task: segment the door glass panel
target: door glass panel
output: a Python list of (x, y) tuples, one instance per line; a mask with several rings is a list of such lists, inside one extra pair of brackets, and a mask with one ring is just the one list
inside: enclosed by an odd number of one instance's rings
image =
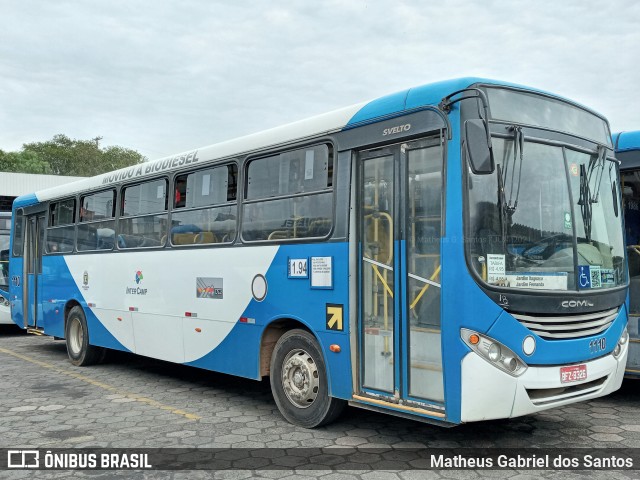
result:
[(409, 329), (409, 395), (425, 398), (440, 402), (444, 402), (442, 367), (440, 313), (440, 250), (442, 195), (442, 152), (439, 146), (407, 150), (408, 178), (408, 193), (406, 200), (407, 235), (406, 239), (408, 286), (407, 294)]
[(36, 273), (41, 275), (42, 271), (42, 260), (45, 232), (46, 218), (43, 216), (39, 216), (37, 221), (38, 225), (37, 241), (36, 250)]
[(394, 292), (394, 191), (394, 155), (363, 160), (362, 190), (362, 204), (360, 224), (362, 256), (361, 264), (362, 286), (361, 296), (362, 306), (364, 386), (390, 392), (394, 391)]
[(37, 305), (36, 304), (37, 281), (40, 262), (38, 252), (38, 247), (39, 233), (37, 227), (39, 223), (34, 215), (28, 218), (27, 238), (26, 281), (24, 287), (24, 298), (26, 303), (25, 307), (28, 312), (28, 326), (36, 326)]

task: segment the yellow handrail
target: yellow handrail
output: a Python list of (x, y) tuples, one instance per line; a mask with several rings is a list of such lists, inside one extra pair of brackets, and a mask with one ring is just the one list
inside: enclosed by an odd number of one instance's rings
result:
[[(410, 306), (410, 310), (414, 309), (414, 308), (417, 304), (421, 298), (428, 289), (430, 285), (429, 283), (425, 283), (424, 287), (423, 287)], [(434, 279), (439, 275), (441, 268), (440, 264), (438, 266), (432, 275), (429, 279), (430, 281), (434, 281)]]

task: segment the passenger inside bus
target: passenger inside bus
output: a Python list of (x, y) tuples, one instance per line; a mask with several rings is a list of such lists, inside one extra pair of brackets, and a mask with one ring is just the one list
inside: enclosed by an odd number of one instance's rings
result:
[(175, 191), (175, 195), (174, 204), (175, 208), (181, 208), (186, 205), (187, 193), (187, 182), (185, 177), (180, 177), (176, 180)]

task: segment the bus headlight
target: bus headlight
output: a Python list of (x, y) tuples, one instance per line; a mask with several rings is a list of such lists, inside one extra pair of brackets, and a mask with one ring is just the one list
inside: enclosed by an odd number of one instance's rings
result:
[(463, 328), (461, 331), (461, 337), (465, 344), (487, 361), (496, 367), (516, 377), (521, 375), (527, 370), (527, 365), (511, 350), (499, 342), (485, 335)]
[(9, 302), (8, 299), (4, 298), (4, 296), (0, 295), (0, 305), (9, 306)]
[(621, 353), (625, 344), (628, 342), (629, 338), (627, 327), (625, 327), (613, 351), (613, 356), (617, 358)]
[(499, 344), (495, 343), (491, 343), (488, 350), (488, 358), (494, 362), (499, 361), (501, 357), (501, 350)]

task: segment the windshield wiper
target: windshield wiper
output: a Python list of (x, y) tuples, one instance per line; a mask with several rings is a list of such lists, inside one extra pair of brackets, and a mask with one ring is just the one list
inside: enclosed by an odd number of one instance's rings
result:
[[(511, 224), (513, 215), (517, 209), (521, 183), (522, 173), (522, 167), (524, 159), (524, 135), (521, 127), (515, 125), (508, 128), (514, 135), (514, 145), (513, 164), (511, 167), (511, 179), (509, 191), (509, 199), (506, 198), (506, 188), (505, 179), (508, 178), (510, 166), (508, 158), (505, 158), (502, 166), (498, 166), (498, 197), (501, 220), (502, 240), (505, 244), (508, 233), (508, 228)], [(517, 176), (517, 187), (516, 184), (516, 167), (518, 171)], [(514, 186), (515, 188), (515, 198), (514, 195)]]
[[(580, 165), (580, 194), (578, 204), (581, 208), (581, 213), (587, 242), (591, 242), (592, 212), (592, 204), (598, 203), (600, 186), (602, 180), (606, 155), (606, 149), (602, 146), (598, 146), (597, 156), (591, 157), (588, 172), (584, 164)], [(592, 194), (590, 187), (591, 183), (591, 178), (595, 173), (595, 192)]]
[(597, 157), (592, 157), (589, 166), (589, 183), (591, 180), (591, 178), (595, 171), (595, 196), (591, 197), (590, 198), (591, 203), (598, 203), (599, 198), (600, 184), (601, 184), (604, 170), (606, 151), (603, 146), (598, 146), (598, 152)]
[[(506, 211), (511, 217), (517, 209), (522, 175), (522, 168), (524, 153), (524, 135), (520, 126), (512, 126), (508, 128), (514, 133), (514, 145), (513, 164), (511, 173), (511, 177), (509, 199), (505, 205)], [(508, 160), (504, 162), (503, 173), (503, 188), (504, 186), (504, 181), (508, 176), (509, 164)], [(515, 184), (516, 166), (518, 171), (517, 186), (514, 198), (514, 188)]]
[(581, 212), (587, 242), (591, 242), (591, 230), (592, 210), (591, 203), (592, 205), (589, 183), (589, 177), (587, 173), (585, 165), (581, 163), (580, 168), (580, 194), (578, 202)]

